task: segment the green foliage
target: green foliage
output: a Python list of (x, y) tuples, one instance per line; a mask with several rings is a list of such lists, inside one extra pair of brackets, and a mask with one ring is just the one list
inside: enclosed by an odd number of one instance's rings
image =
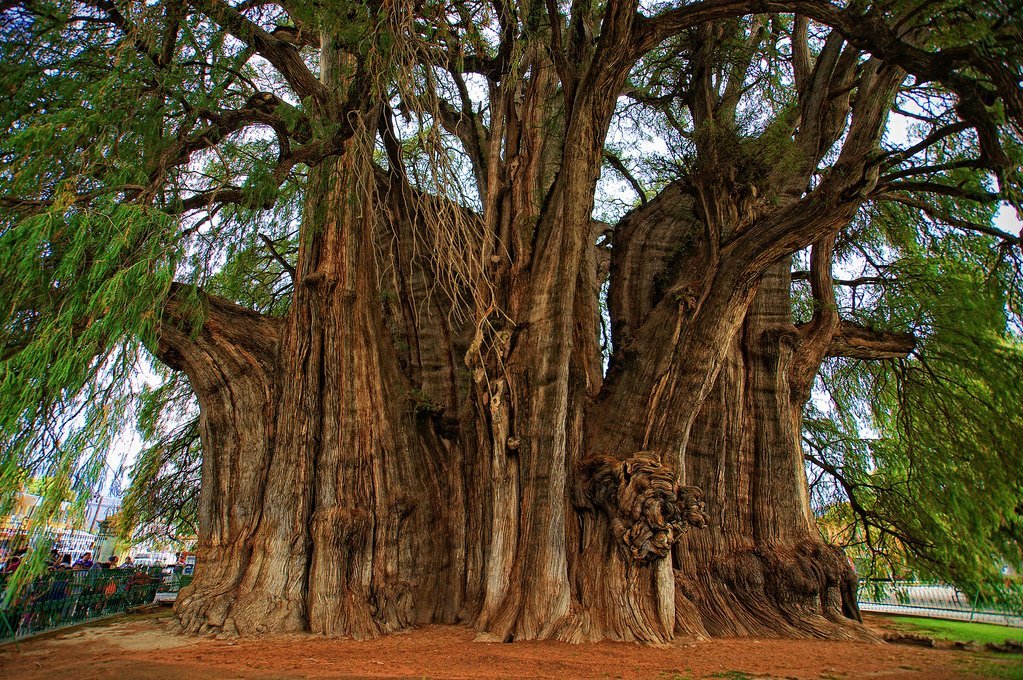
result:
[(973, 641), (983, 644), (988, 643), (1003, 643), (1007, 640), (1014, 640), (1023, 642), (1023, 630), (999, 625), (962, 621), (949, 621), (916, 617), (894, 616), (889, 619), (900, 628), (919, 633), (939, 639), (968, 642)]
[(140, 397), (140, 408), (137, 422), (139, 430), (149, 444), (139, 455), (131, 472), (131, 482), (123, 501), (119, 527), (123, 541), (134, 543), (153, 538), (169, 538), (198, 534), (197, 511), (201, 464), (201, 452), (197, 408), (186, 380), (181, 374), (173, 374), (157, 388), (144, 390)]
[[(882, 288), (859, 300), (858, 319), (877, 327), (912, 328), (919, 340), (912, 357), (900, 362), (835, 361), (822, 372), (820, 386), (831, 400), (824, 412), (811, 406), (806, 419), (806, 436), (812, 463), (819, 469), (830, 468), (835, 485), (818, 483), (818, 505), (827, 508), (829, 498), (847, 498), (851, 504), (831, 507), (827, 525), (847, 527), (840, 540), (872, 558), (864, 576), (917, 575), (949, 581), (970, 592), (981, 592), (1019, 606), (1019, 590), (1003, 583), (1001, 567), (1023, 568), (1023, 480), (1018, 471), (1023, 468), (1023, 423), (1017, 407), (1023, 398), (1023, 344), (1018, 333), (1018, 317), (1009, 311), (1009, 292), (1015, 288), (1014, 269), (1001, 260), (992, 239), (971, 237), (937, 229), (902, 214), (900, 221), (886, 222), (891, 237), (872, 254), (887, 253)], [(874, 220), (892, 220), (892, 212), (878, 212)]]
[(33, 516), (33, 529), (40, 529), (71, 500), (80, 508), (98, 483), (112, 439), (127, 425), (130, 386), (143, 343), (153, 341), (160, 303), (170, 284), (176, 261), (175, 248), (163, 238), (169, 229), (165, 214), (145, 208), (97, 202), (89, 211), (57, 206), (21, 220), (7, 220), (0, 235), (0, 268), (11, 274), (0, 288), (0, 330), (4, 355), (0, 370), (0, 490), (5, 508), (31, 475), (42, 479), (44, 501)]
[[(235, 263), (257, 261), (249, 253), (259, 229), (278, 242), (286, 241), (297, 209), (294, 182), (278, 187), (267, 179), (277, 148), (263, 138), (239, 136), (226, 142), (218, 155), (189, 154), (212, 129), (199, 111), (242, 105), (253, 92), (248, 58), (200, 19), (191, 16), (180, 29), (181, 53), (208, 53), (211, 62), (162, 65), (138, 46), (151, 39), (164, 14), (161, 7), (140, 4), (116, 19), (102, 9), (62, 0), (2, 6), (0, 141), (0, 339), (0, 513), (7, 514), (20, 490), (33, 479), (43, 498), (29, 529), (38, 534), (55, 516), (81, 511), (87, 499), (104, 483), (106, 456), (116, 436), (131, 425), (137, 397), (135, 376), (156, 341), (159, 318), (172, 281), (206, 281), (217, 271), (216, 287), (234, 297), (280, 313), (281, 267), (264, 250), (272, 274), (256, 275)], [(212, 186), (235, 183), (252, 197), (240, 207), (200, 219), (179, 217), (180, 202)], [(245, 205), (276, 203), (273, 222)]]

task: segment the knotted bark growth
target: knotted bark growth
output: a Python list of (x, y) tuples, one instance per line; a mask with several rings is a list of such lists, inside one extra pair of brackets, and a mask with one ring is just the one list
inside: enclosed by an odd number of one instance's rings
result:
[(604, 512), (619, 543), (635, 562), (643, 564), (668, 557), (672, 548), (691, 527), (704, 528), (708, 519), (703, 512), (702, 491), (696, 487), (679, 485), (674, 470), (641, 453), (624, 460), (603, 456), (591, 458), (580, 463), (580, 480), (584, 494), (593, 505)]

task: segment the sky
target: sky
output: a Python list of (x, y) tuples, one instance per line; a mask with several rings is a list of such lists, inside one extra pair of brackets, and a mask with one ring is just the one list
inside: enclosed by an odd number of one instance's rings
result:
[(996, 217), (994, 226), (1002, 230), (1019, 236), (1021, 233), (1021, 228), (1023, 224), (1010, 206), (1003, 204)]

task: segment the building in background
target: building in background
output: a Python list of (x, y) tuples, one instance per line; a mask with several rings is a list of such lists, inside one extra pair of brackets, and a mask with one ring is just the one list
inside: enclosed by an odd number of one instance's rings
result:
[[(119, 496), (98, 495), (87, 503), (81, 518), (74, 517), (69, 503), (63, 504), (61, 513), (48, 523), (42, 534), (60, 554), (70, 553), (73, 561), (86, 552), (95, 552), (101, 523), (120, 509), (120, 500)], [(0, 560), (5, 560), (8, 554), (21, 547), (27, 547), (29, 542), (33, 516), (42, 502), (41, 496), (19, 491), (12, 513), (0, 519)]]
[[(104, 562), (115, 554), (122, 558), (130, 555), (136, 563), (147, 566), (173, 564), (178, 561), (179, 556), (193, 549), (195, 542), (195, 536), (176, 536), (170, 527), (148, 527), (146, 532), (124, 532), (118, 524), (121, 497), (113, 493), (97, 495), (86, 504), (84, 512), (74, 517), (69, 503), (65, 503), (60, 514), (49, 522), (42, 535), (60, 555), (70, 553), (73, 561), (86, 552), (92, 552), (95, 561)], [(0, 565), (15, 549), (29, 546), (31, 533), (35, 528), (32, 519), (42, 502), (41, 496), (26, 492), (19, 492), (13, 510), (9, 515), (0, 518)], [(134, 533), (139, 543), (130, 546), (120, 538), (127, 533)], [(139, 541), (140, 535), (148, 537)]]

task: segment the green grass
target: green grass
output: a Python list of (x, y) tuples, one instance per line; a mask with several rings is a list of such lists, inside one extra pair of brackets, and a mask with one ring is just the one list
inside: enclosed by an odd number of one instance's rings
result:
[(1001, 658), (990, 656), (983, 657), (979, 662), (970, 669), (974, 673), (986, 678), (996, 678), (1000, 680), (1023, 680), (1023, 656), (1017, 655), (1006, 655)]
[[(981, 644), (988, 643), (1002, 643), (1007, 639), (1023, 641), (1023, 629), (990, 624), (930, 619), (926, 618), (893, 616), (888, 618), (894, 627), (904, 631), (922, 634), (937, 639), (960, 641), (975, 641)], [(1023, 680), (1023, 654), (1009, 654), (986, 652), (969, 655), (965, 670), (968, 674), (1003, 680)]]
[(962, 641), (975, 641), (981, 644), (990, 642), (995, 643), (1003, 643), (1007, 638), (1023, 642), (1023, 629), (990, 624), (955, 621), (949, 621), (916, 617), (908, 617), (894, 616), (889, 619), (900, 628), (912, 632), (917, 632), (938, 639)]

